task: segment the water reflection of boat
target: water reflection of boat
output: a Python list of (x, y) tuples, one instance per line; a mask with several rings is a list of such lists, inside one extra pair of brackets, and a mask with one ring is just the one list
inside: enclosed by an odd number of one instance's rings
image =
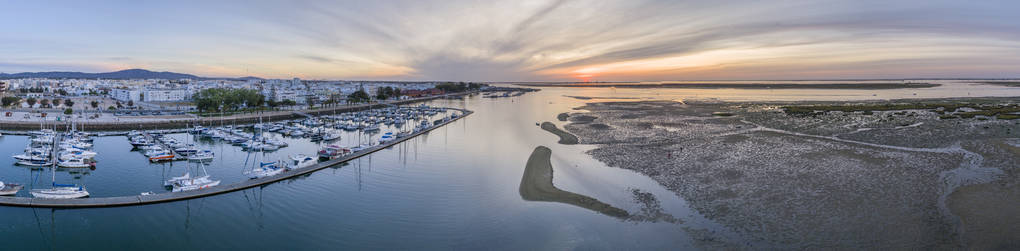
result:
[(21, 160), (23, 161), (19, 161), (15, 164), (19, 165), (26, 166), (38, 167), (47, 166), (51, 166), (52, 162), (45, 160)]

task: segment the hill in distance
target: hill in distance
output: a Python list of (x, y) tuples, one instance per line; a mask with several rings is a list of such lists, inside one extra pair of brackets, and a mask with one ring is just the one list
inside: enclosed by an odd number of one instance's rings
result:
[[(215, 78), (201, 77), (189, 74), (169, 72), (156, 72), (143, 69), (129, 69), (120, 71), (101, 73), (65, 72), (53, 71), (55, 72), (27, 72), (10, 74), (0, 73), (0, 79), (33, 78), (71, 79), (166, 79), (170, 80), (179, 79), (230, 79), (228, 78)], [(239, 80), (257, 79), (261, 79), (254, 77), (246, 77)]]

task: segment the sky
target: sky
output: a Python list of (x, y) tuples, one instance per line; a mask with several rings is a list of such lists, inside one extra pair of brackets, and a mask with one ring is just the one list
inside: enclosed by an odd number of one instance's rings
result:
[(70, 71), (103, 72), (135, 68), (219, 77), (255, 76), (268, 78), (485, 81), (643, 81), (741, 79), (865, 79), (888, 78), (1020, 78), (1020, 1), (646, 1), (515, 0), (511, 1), (412, 0), (344, 1), (45, 1), (0, 0), (0, 72)]

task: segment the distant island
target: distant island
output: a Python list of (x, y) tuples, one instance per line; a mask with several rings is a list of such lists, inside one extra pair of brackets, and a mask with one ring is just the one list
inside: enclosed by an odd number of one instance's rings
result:
[(928, 88), (940, 86), (940, 84), (930, 83), (897, 83), (893, 82), (873, 83), (864, 82), (856, 83), (747, 83), (649, 83), (619, 82), (621, 83), (521, 83), (518, 85), (531, 86), (575, 87), (604, 87), (627, 88), (700, 88), (704, 89), (715, 88), (754, 89), (891, 89), (914, 88)]

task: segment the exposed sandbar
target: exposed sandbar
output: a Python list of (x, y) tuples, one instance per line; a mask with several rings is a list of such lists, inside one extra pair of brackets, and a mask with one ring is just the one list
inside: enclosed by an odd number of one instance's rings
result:
[(576, 136), (560, 129), (556, 127), (554, 123), (548, 122), (544, 122), (541, 124), (541, 128), (554, 134), (560, 137), (558, 143), (563, 144), (577, 144), (579, 140)]
[(532, 153), (527, 162), (525, 169), (519, 188), (519, 193), (523, 199), (531, 201), (540, 201), (564, 203), (584, 208), (606, 215), (619, 218), (624, 218), (630, 216), (627, 211), (612, 206), (590, 197), (566, 191), (556, 188), (553, 184), (553, 171), (550, 159), (551, 157), (551, 149), (543, 146), (538, 146)]

